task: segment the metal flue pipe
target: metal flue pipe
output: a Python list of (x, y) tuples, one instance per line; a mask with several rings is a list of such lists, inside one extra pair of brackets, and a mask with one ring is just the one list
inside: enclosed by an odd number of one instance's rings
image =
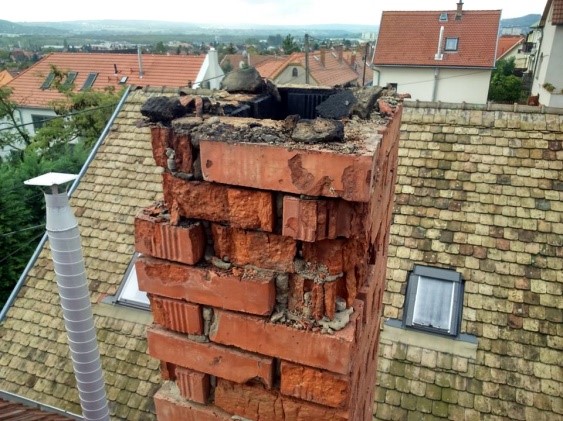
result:
[(51, 191), (44, 191), (46, 202), (46, 228), (51, 250), (64, 320), (84, 420), (109, 420), (109, 410), (93, 318), (78, 225), (71, 209), (66, 191), (59, 192), (59, 186), (64, 185), (75, 179), (77, 175), (58, 173), (48, 173), (24, 182), (28, 185), (47, 187)]

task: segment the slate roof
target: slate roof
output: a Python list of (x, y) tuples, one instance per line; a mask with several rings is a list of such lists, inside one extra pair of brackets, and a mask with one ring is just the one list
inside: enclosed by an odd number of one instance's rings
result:
[(502, 59), (506, 54), (510, 53), (513, 49), (518, 47), (525, 40), (525, 36), (513, 36), (509, 35), (507, 36), (503, 36), (499, 37), (497, 47), (497, 51), (496, 56), (498, 60)]
[[(119, 83), (122, 77), (127, 77), (125, 84), (136, 87), (157, 86), (166, 86), (176, 88), (187, 86), (189, 81), (195, 82), (196, 78), (205, 58), (204, 55), (197, 56), (177, 55), (154, 55), (142, 54), (143, 78), (139, 74), (138, 56), (134, 54), (78, 53), (53, 53), (48, 55), (23, 72), (7, 85), (13, 89), (11, 98), (14, 102), (22, 106), (46, 108), (52, 101), (64, 98), (55, 88), (40, 89), (54, 64), (60, 71), (73, 71), (78, 73), (74, 83), (74, 90), (79, 91), (92, 71), (98, 74), (91, 89), (101, 89), (111, 86), (118, 89), (124, 85)], [(119, 71), (115, 73), (114, 63)]]
[[(149, 127), (138, 127), (141, 105), (152, 95), (162, 95), (162, 89), (135, 90), (129, 94), (110, 131), (73, 195), (71, 203), (79, 224), (96, 325), (111, 412), (116, 419), (144, 420), (153, 418), (152, 397), (160, 382), (159, 363), (146, 354), (145, 328), (152, 321), (150, 312), (100, 303), (104, 297), (115, 294), (122, 281), (134, 251), (134, 217), (138, 210), (161, 198), (161, 179), (159, 167), (154, 164)], [(79, 401), (66, 338), (50, 254), (46, 245), (29, 274), (23, 287), (0, 327), (0, 390), (15, 394), (74, 413), (80, 413)]]
[[(479, 68), (493, 68), (495, 61), (495, 53), (501, 13), (499, 9), (485, 11), (464, 11), (461, 20), (455, 20), (456, 11), (383, 11), (374, 59), (375, 66), (425, 66)], [(445, 40), (449, 37), (459, 39), (457, 52), (444, 52)], [(441, 61), (435, 60), (441, 26), (444, 26), (444, 32), (442, 50), (444, 55)], [(440, 13), (447, 13), (448, 21), (439, 21)]]
[[(332, 86), (343, 85), (357, 81), (359, 76), (345, 60), (339, 61), (335, 53), (327, 50), (325, 54), (325, 65), (321, 63), (319, 51), (310, 52), (309, 61), (310, 77), (320, 86)], [(277, 59), (270, 61), (266, 61), (257, 65), (256, 68), (262, 76), (274, 80), (289, 66), (293, 65), (297, 65), (305, 68), (305, 52), (296, 52), (283, 60)]]
[(552, 109), (544, 114), (534, 110), (514, 112), (512, 106), (493, 106), (470, 110), (428, 103), (427, 107), (407, 103), (403, 110), (394, 213), (391, 229), (386, 288), (383, 299), (384, 318), (402, 319), (408, 273), (415, 264), (452, 268), (462, 274), (465, 284), (461, 330), (478, 338), (475, 358), (458, 356), (453, 349), (457, 341), (450, 340), (446, 351), (439, 352), (429, 345), (445, 339), (426, 334), (425, 342), (406, 342), (407, 330), (380, 344), (375, 420), (406, 419), (509, 419), (544, 420), (561, 419), (563, 313), (563, 109)]

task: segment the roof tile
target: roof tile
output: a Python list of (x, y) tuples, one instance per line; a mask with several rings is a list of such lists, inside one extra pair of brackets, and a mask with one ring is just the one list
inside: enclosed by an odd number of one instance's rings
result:
[[(464, 11), (461, 20), (456, 20), (454, 11), (445, 12), (448, 16), (448, 21), (439, 21), (441, 11), (383, 11), (374, 60), (374, 64), (378, 66), (390, 65), (454, 67), (471, 67), (490, 68), (494, 66), (497, 37), (501, 13), (500, 9), (487, 11)], [(458, 50), (450, 52), (444, 51), (446, 38), (458, 38)], [(443, 60), (437, 61), (434, 57), (437, 51), (440, 29), (444, 27), (443, 43), (441, 47), (443, 54)]]

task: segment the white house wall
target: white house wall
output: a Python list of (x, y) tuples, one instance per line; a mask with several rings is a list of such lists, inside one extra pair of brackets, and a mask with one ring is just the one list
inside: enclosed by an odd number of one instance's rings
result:
[[(290, 65), (285, 68), (275, 80), (275, 83), (280, 85), (287, 84), (305, 84), (306, 80), (305, 75), (305, 68), (301, 66), (297, 65)], [(309, 85), (315, 85), (315, 81), (310, 76)], [(297, 69), (297, 73), (298, 73), (297, 77), (293, 77), (293, 69)]]
[[(48, 109), (26, 108), (20, 108), (16, 110), (16, 117), (22, 127), (26, 129), (31, 136), (35, 135), (35, 130), (33, 124), (32, 115), (36, 115), (40, 116), (51, 117), (56, 116), (56, 113), (52, 110)], [(0, 157), (4, 157), (7, 156), (12, 148), (7, 147), (0, 149)], [(5, 128), (10, 127), (10, 124), (6, 124), (6, 120), (0, 122), (0, 127)]]
[[(563, 53), (563, 25), (555, 26), (551, 24), (553, 7), (546, 21), (543, 33), (541, 48), (538, 55), (532, 89), (532, 95), (540, 93), (540, 103), (547, 106), (556, 107), (563, 107)], [(555, 86), (555, 90), (551, 93), (543, 88), (543, 84), (547, 82)]]
[[(390, 83), (397, 83), (397, 88), (399, 93), (410, 93), (413, 100), (451, 102), (458, 103), (462, 102), (482, 104), (486, 103), (491, 72), (490, 70), (468, 69), (450, 69), (438, 68), (437, 78), (435, 79), (435, 68), (417, 68), (377, 67), (374, 73), (374, 85), (384, 86)], [(436, 89), (436, 97), (433, 98), (434, 89)], [(378, 82), (378, 70), (380, 73)]]

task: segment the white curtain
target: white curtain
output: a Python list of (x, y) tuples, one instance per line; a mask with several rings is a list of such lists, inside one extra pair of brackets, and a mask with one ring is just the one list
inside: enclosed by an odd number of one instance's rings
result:
[(413, 315), (413, 324), (431, 327), (441, 329), (450, 332), (452, 327), (451, 324), (454, 296), (454, 284), (451, 282), (420, 276), (418, 282)]

